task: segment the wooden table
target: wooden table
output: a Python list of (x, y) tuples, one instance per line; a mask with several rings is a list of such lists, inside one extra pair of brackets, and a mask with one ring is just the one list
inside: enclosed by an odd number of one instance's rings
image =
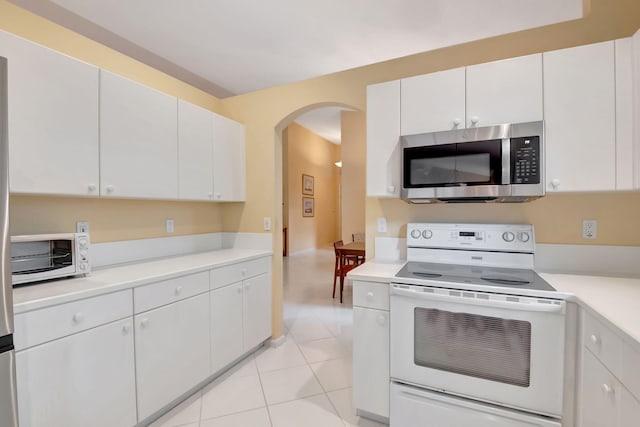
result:
[[(340, 278), (340, 301), (342, 304), (342, 296), (345, 276), (347, 272), (364, 262), (365, 256), (365, 242), (355, 242), (336, 247), (336, 250), (339, 256)], [(353, 264), (347, 263), (347, 257), (359, 257), (360, 262)]]

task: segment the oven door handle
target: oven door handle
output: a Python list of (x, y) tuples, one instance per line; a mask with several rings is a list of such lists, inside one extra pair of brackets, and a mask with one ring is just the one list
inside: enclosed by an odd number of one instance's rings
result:
[[(423, 287), (418, 286), (414, 287), (400, 287), (392, 284), (391, 291), (391, 296), (400, 296), (423, 300), (447, 302), (453, 303), (479, 306), (491, 308), (497, 308), (533, 312), (558, 313), (564, 314), (566, 307), (565, 301), (539, 299), (532, 297), (525, 297), (521, 298), (517, 297), (520, 301), (508, 301), (480, 298), (462, 296), (463, 291), (459, 291), (461, 296), (450, 295), (446, 295), (430, 292), (425, 292)], [(476, 295), (474, 292), (467, 292), (471, 294)], [(549, 302), (538, 302), (540, 301), (551, 301)]]

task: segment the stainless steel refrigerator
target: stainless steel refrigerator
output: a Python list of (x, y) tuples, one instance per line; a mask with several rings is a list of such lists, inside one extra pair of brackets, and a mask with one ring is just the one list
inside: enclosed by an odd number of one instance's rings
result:
[(9, 176), (8, 169), (9, 165), (8, 152), (8, 111), (7, 62), (6, 58), (0, 57), (0, 426), (6, 427), (18, 426), (17, 415), (16, 384), (15, 369), (15, 355), (13, 343), (13, 306), (10, 261), (9, 230), (9, 209), (8, 184)]

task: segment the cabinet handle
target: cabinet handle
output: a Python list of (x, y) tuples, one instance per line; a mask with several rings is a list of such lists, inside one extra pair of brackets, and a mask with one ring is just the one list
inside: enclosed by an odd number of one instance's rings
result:
[(471, 119), (470, 118), (472, 124), (475, 125), (479, 123), (480, 118), (477, 116), (472, 116)]
[(125, 324), (124, 326), (123, 324), (122, 331), (123, 335), (128, 335), (130, 332), (131, 328), (129, 324)]
[(594, 334), (593, 333), (590, 337), (590, 341), (591, 340), (593, 344), (598, 345), (600, 342), (600, 340), (598, 336)]
[(179, 296), (181, 294), (183, 287), (181, 286), (177, 286), (175, 289), (175, 296)]
[(380, 326), (384, 326), (386, 322), (386, 319), (385, 315), (381, 314), (379, 315), (378, 315), (376, 320), (377, 322)]
[(145, 319), (141, 319), (140, 323), (140, 327), (143, 328), (149, 327), (148, 326), (149, 322), (148, 318), (143, 318)]
[(73, 323), (78, 324), (84, 320), (84, 314), (81, 312), (77, 312), (79, 313), (74, 314), (72, 318), (73, 322)]
[(453, 123), (454, 127), (458, 127), (462, 122), (460, 118), (455, 118), (453, 121)]
[(555, 189), (557, 189), (560, 185), (560, 180), (556, 178), (551, 180), (551, 186)]
[(615, 393), (615, 389), (608, 384), (604, 383), (601, 388), (605, 394), (613, 395)]
[(91, 193), (96, 191), (97, 186), (94, 184), (89, 184), (88, 187), (88, 191)]
[(387, 191), (390, 193), (395, 193), (395, 191), (396, 187), (393, 185), (391, 185), (387, 187)]
[(105, 188), (107, 193), (113, 193), (115, 189), (116, 188), (112, 185), (107, 185)]

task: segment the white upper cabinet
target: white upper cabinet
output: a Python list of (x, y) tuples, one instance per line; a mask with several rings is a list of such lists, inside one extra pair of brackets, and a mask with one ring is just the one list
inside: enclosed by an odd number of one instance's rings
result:
[(178, 171), (179, 175), (178, 187), (180, 199), (193, 200), (213, 200), (213, 164), (214, 114), (210, 111), (181, 100), (178, 100)]
[(615, 189), (616, 169), (615, 71), (614, 42), (612, 41), (544, 53), (544, 96), (547, 191), (602, 191)]
[(640, 31), (639, 29), (632, 38), (631, 46), (632, 66), (632, 84), (633, 88), (632, 111), (632, 127), (633, 131), (632, 136), (635, 156), (634, 161), (634, 189), (640, 189)]
[(178, 199), (177, 98), (168, 95), (101, 69), (100, 78), (100, 160), (101, 196), (165, 199)]
[(366, 167), (367, 197), (391, 197), (396, 198), (400, 197), (401, 177), (400, 114), (400, 80), (393, 81), (367, 86), (367, 118)]
[(0, 55), (8, 58), (8, 84), (9, 90), (8, 109), (10, 153), (10, 186), (11, 192), (71, 195), (98, 195), (99, 174), (98, 169), (98, 68), (0, 31)]
[(246, 201), (246, 166), (245, 149), (246, 131), (244, 125), (219, 115), (213, 113), (214, 121), (213, 167), (213, 200), (220, 201)]
[(532, 55), (514, 58), (466, 67), (466, 126), (488, 126), (497, 124), (539, 121), (543, 119), (543, 109), (542, 54)]
[(633, 117), (632, 51), (632, 42), (631, 37), (615, 40), (615, 91), (616, 108), (615, 112), (616, 128), (616, 190), (631, 190), (633, 187)]
[(465, 119), (465, 67), (443, 71), (407, 78), (401, 80), (401, 134), (406, 135), (454, 129), (460, 127), (464, 127)]

